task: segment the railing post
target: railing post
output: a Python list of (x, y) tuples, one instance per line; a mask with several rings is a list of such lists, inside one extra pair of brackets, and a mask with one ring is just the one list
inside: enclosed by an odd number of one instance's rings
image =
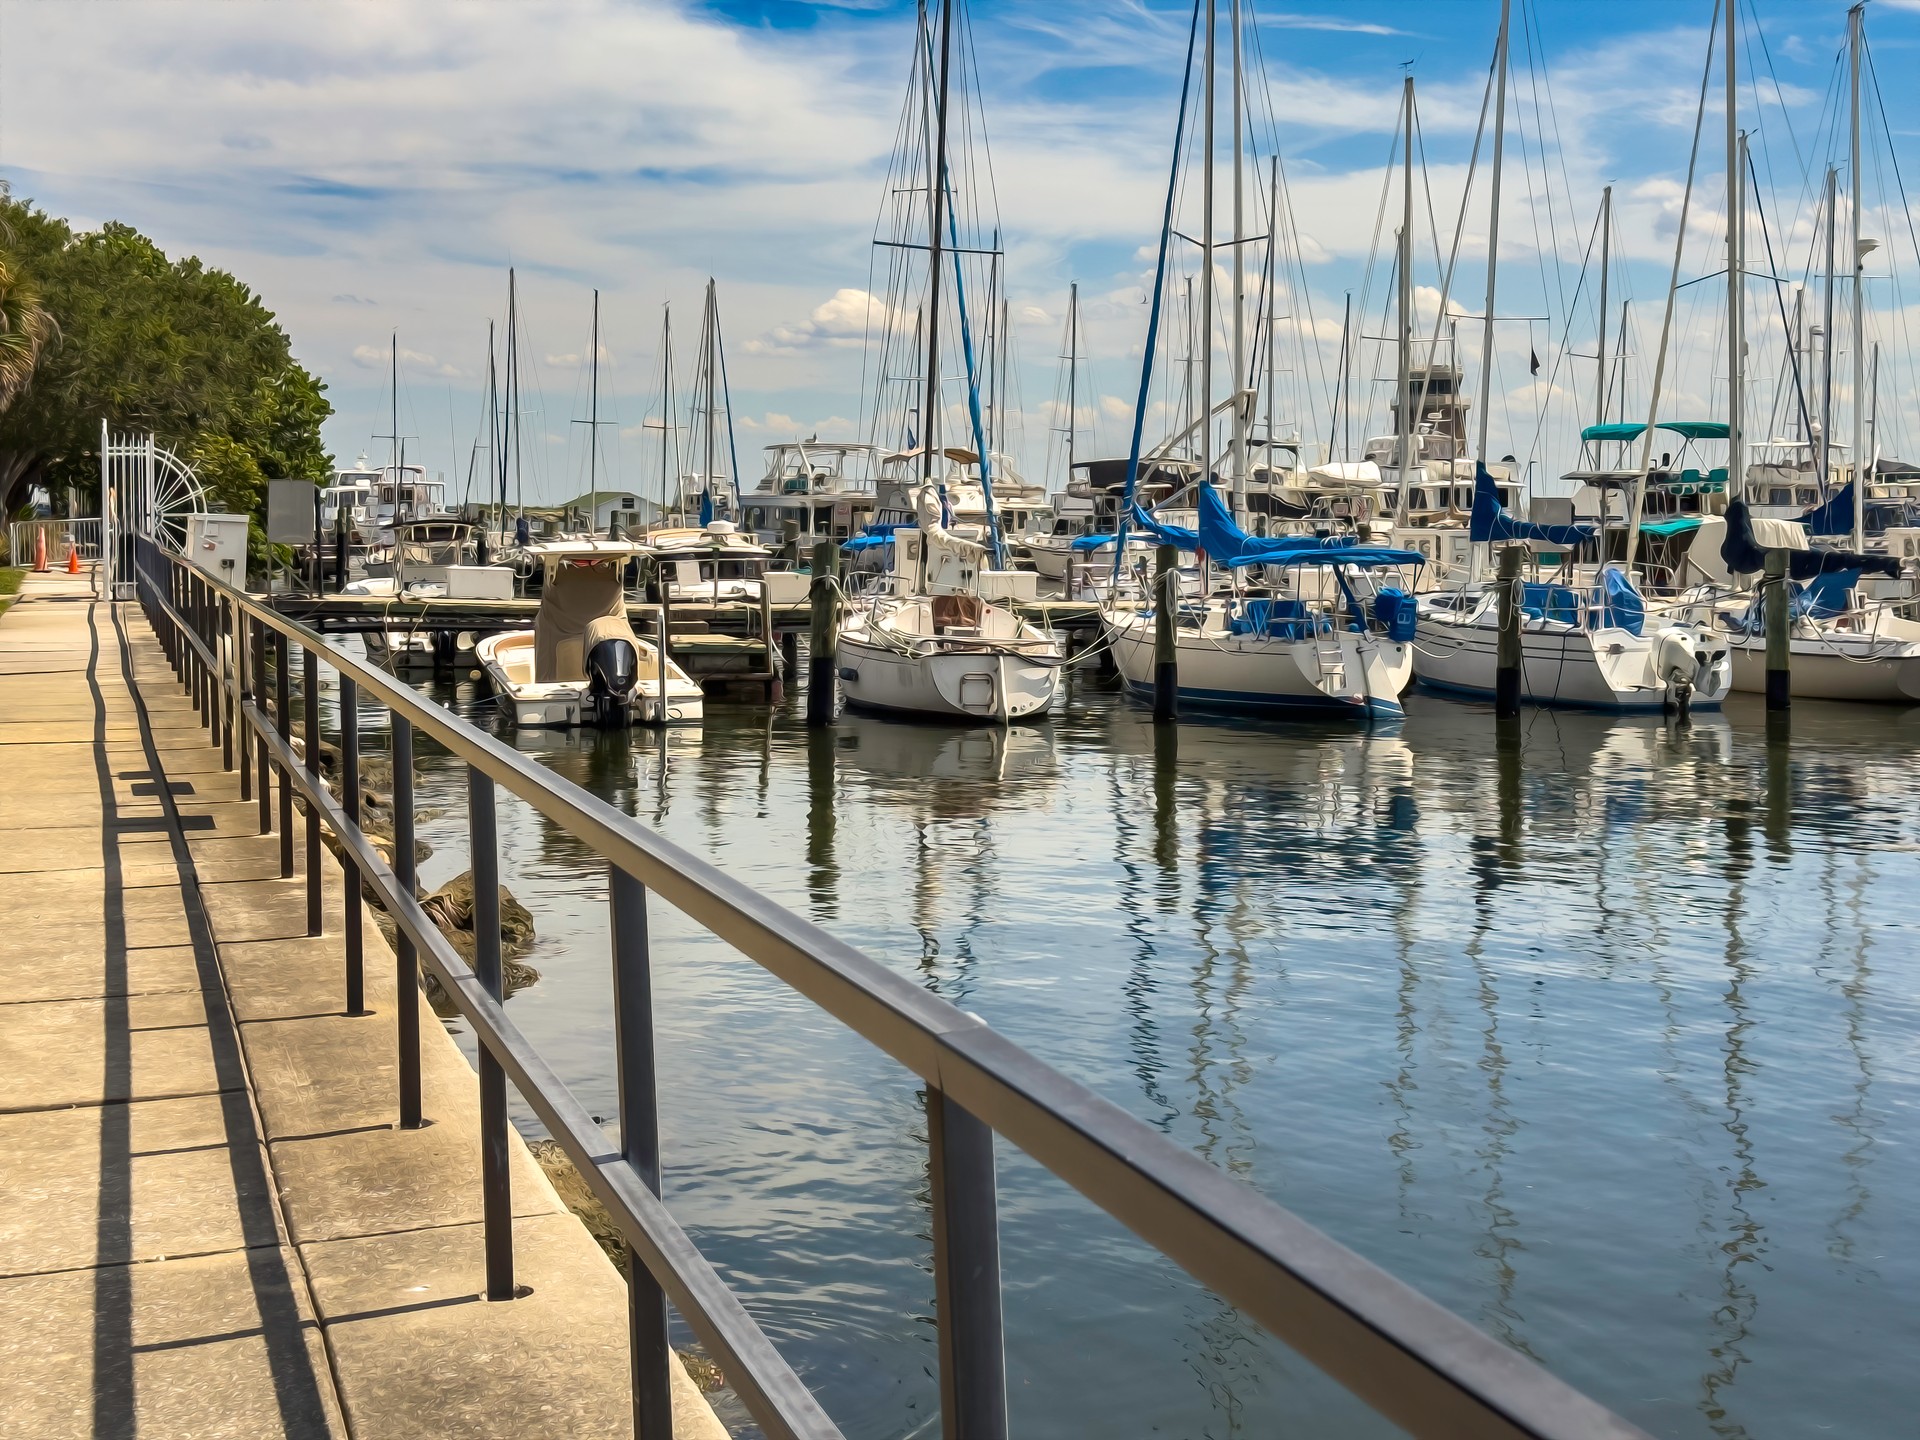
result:
[[(316, 789), (321, 785), (319, 666), (318, 655), (312, 647), (303, 643), (302, 648), (305, 731), (305, 767)], [(320, 810), (310, 802), (307, 808), (306, 835), (306, 874), (308, 935), (317, 937), (323, 933), (323, 880), (320, 855), (322, 851)]]
[[(348, 1016), (368, 1015), (365, 1003), (362, 880), (354, 850), (342, 835), (341, 854), (344, 887), (343, 926), (345, 957), (345, 1008)], [(361, 794), (357, 686), (344, 672), (340, 679), (340, 752), (342, 808), (350, 825), (357, 830), (360, 826)]]
[(232, 635), (236, 697), (232, 714), (236, 755), (239, 771), (240, 798), (244, 802), (253, 799), (253, 769), (246, 709), (254, 694), (254, 672), (252, 662), (253, 630), (251, 618), (239, 606), (230, 606), (230, 631)]
[[(268, 743), (263, 733), (257, 733), (255, 755), (260, 835), (269, 834), (272, 828), (272, 798)], [(253, 671), (253, 694), (256, 707), (264, 712), (266, 704), (266, 665), (267, 633), (264, 623), (257, 618), (250, 618), (252, 641), (250, 648)]]
[[(419, 1025), (419, 988), (417, 955), (411, 939), (402, 927), (396, 938), (397, 1035), (400, 1126), (404, 1129), (417, 1129), (422, 1125)], [(394, 831), (394, 871), (403, 891), (412, 895), (416, 884), (414, 817), (413, 729), (409, 720), (395, 712), (391, 717)]]
[[(661, 1191), (649, 938), (645, 887), (616, 865), (609, 868), (618, 1107), (622, 1153), (657, 1197)], [(627, 1251), (629, 1334), (634, 1433), (638, 1440), (667, 1440), (672, 1434), (669, 1343), (666, 1298), (662, 1288), (629, 1245)]]
[[(483, 1043), (479, 1046), (478, 1067), (481, 1110), (483, 1213), (487, 1299), (500, 1302), (514, 1298), (514, 1267), (505, 1072), (491, 1050)], [(495, 789), (491, 778), (469, 765), (469, 824), (475, 946), (474, 970), (484, 989), (498, 1001), (504, 998), (501, 940)]]
[(942, 1423), (944, 1440), (1004, 1440), (1008, 1432), (993, 1142), (992, 1130), (939, 1090), (927, 1088), (935, 1282)]
[(237, 653), (229, 642), (233, 639), (230, 607), (225, 597), (210, 589), (210, 617), (213, 641), (210, 647), (215, 657), (217, 702), (215, 712), (219, 733), (224, 770), (232, 771), (235, 766), (234, 728), (237, 673), (230, 676), (229, 661), (237, 659)]
[[(276, 669), (276, 704), (275, 723), (282, 742), (290, 747), (291, 729), (290, 684), (290, 650), (288, 638), (283, 632), (275, 631)], [(291, 878), (294, 873), (293, 825), (293, 787), (290, 774), (284, 773), (280, 776), (279, 814), (281, 878)]]

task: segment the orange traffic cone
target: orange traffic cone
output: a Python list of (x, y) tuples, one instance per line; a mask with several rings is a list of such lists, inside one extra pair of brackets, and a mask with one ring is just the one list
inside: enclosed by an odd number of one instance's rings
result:
[(69, 551), (66, 569), (68, 574), (76, 575), (81, 573), (81, 565), (78, 557), (77, 546), (70, 539), (69, 544)]
[(44, 528), (36, 526), (35, 556), (33, 570), (37, 573), (46, 573), (49, 569), (46, 545), (46, 534)]

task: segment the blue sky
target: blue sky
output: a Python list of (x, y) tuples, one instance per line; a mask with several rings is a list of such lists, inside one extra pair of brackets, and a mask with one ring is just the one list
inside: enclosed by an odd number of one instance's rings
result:
[[(324, 3), (0, 3), (0, 170), (17, 192), (87, 225), (115, 217), (234, 271), (263, 293), (334, 398), (328, 439), (342, 457), (383, 448), (388, 336), (399, 330), (408, 448), (461, 487), (477, 428), (487, 319), (503, 315), (507, 263), (518, 265), (526, 336), (530, 499), (580, 490), (589, 290), (603, 290), (603, 409), (620, 423), (608, 460), (628, 484), (654, 472), (661, 304), (673, 302), (677, 335), (690, 341), (706, 276), (718, 277), (741, 450), (815, 430), (851, 437), (862, 412), (860, 331), (879, 193), (913, 50), (911, 6), (538, 0), (513, 5)], [(1055, 362), (1068, 281), (1081, 282), (1093, 396), (1081, 417), (1107, 450), (1125, 444), (1189, 11), (1162, 4), (973, 0), (972, 29), (1008, 261), (1025, 470), (1049, 476)], [(1650, 369), (1711, 6), (1694, 0), (1539, 0), (1516, 6), (1514, 119), (1503, 224), (1500, 315), (1552, 317), (1502, 324), (1493, 446), (1562, 469), (1593, 365), (1556, 356), (1592, 347), (1592, 299), (1571, 300), (1602, 184), (1614, 184), (1623, 262), (1614, 283), (1636, 306), (1633, 368)], [(1316, 326), (1298, 337), (1295, 409), (1310, 434), (1323, 429), (1343, 295), (1368, 295), (1367, 334), (1379, 330), (1384, 271), (1367, 274), (1403, 63), (1414, 66), (1438, 230), (1450, 235), (1498, 18), (1497, 0), (1355, 3), (1284, 0), (1258, 7), (1257, 145), (1282, 154)], [(1811, 233), (1801, 180), (1831, 147), (1816, 136), (1844, 29), (1844, 3), (1762, 0), (1744, 8), (1742, 58), (1763, 76), (1748, 100), (1773, 186), (1768, 224), (1798, 274)], [(1898, 78), (1920, 33), (1916, 0), (1876, 0), (1868, 9), (1895, 156), (1920, 179), (1910, 148), (1920, 109)], [(1723, 322), (1709, 283), (1684, 292), (1674, 404), (1715, 409), (1714, 331)], [(1716, 78), (1687, 260), (1688, 277), (1716, 268), (1723, 186)], [(1898, 272), (1916, 262), (1888, 164), (1870, 174), (1869, 214)], [(1485, 254), (1485, 200), (1475, 199), (1465, 230), (1454, 308), (1479, 313)], [(1907, 316), (1892, 284), (1873, 289), (1891, 378), (1905, 362)], [(1769, 402), (1777, 361), (1756, 353), (1755, 403)], [(1439, 284), (1429, 236), (1420, 285)], [(1526, 374), (1529, 350), (1548, 362), (1541, 380)]]

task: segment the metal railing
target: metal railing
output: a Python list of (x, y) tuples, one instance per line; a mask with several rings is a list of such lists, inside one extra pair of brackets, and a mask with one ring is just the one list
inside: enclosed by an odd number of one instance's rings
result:
[(32, 565), (37, 547), (37, 536), (44, 534), (49, 564), (58, 567), (65, 566), (70, 544), (84, 565), (96, 562), (101, 558), (102, 533), (100, 517), (77, 518), (40, 518), (9, 522), (8, 530), (8, 554), (13, 565)]
[[(138, 558), (139, 600), (245, 799), (257, 800), (261, 834), (279, 826), (281, 874), (294, 875), (294, 795), (305, 801), (307, 928), (323, 930), (321, 826), (334, 832), (348, 877), (344, 902), (345, 1010), (365, 1015), (360, 883), (376, 893), (397, 925), (397, 1109), (402, 1129), (422, 1124), (418, 1041), (419, 965), (436, 977), (479, 1041), (486, 1295), (514, 1297), (506, 1086), (509, 1080), (570, 1158), (627, 1243), (635, 1434), (648, 1440), (670, 1437), (668, 1303), (714, 1355), (754, 1419), (774, 1440), (830, 1440), (841, 1432), (661, 1203), (648, 920), (649, 896), (699, 923), (915, 1073), (926, 1084), (940, 1407), (945, 1440), (997, 1440), (1008, 1432), (993, 1136), (1009, 1141), (1389, 1419), (1417, 1437), (1641, 1437), (1643, 1432), (985, 1025), (363, 662), (331, 648), (321, 636), (142, 540)], [(508, 1017), (503, 1006), (495, 803), (504, 787), (608, 863), (620, 1145), (618, 1149)], [(424, 733), (467, 767), (477, 949), (469, 969), (414, 895), (413, 748)], [(374, 699), (391, 713), (395, 861), (390, 868), (359, 826), (359, 700)], [(322, 776), (318, 672), (322, 663), (338, 673), (340, 797)], [(295, 749), (289, 685), (296, 658), (303, 680), (302, 748)]]

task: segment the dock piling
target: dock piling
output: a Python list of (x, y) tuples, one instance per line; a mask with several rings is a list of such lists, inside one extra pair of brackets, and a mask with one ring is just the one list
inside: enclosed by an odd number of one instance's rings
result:
[(1520, 547), (1511, 545), (1501, 550), (1498, 563), (1498, 631), (1496, 664), (1495, 717), (1505, 719), (1517, 718), (1520, 712), (1522, 671), (1521, 608), (1521, 585), (1520, 572), (1522, 553)]
[(1769, 711), (1787, 711), (1790, 707), (1790, 615), (1791, 593), (1787, 575), (1787, 551), (1775, 549), (1766, 553), (1763, 585), (1765, 629), (1765, 708)]
[(1157, 722), (1168, 722), (1177, 719), (1177, 695), (1178, 677), (1175, 621), (1179, 599), (1177, 553), (1174, 546), (1160, 545), (1156, 550), (1155, 598), (1153, 719)]
[(837, 673), (836, 637), (839, 625), (838, 604), (838, 551), (830, 540), (822, 540), (815, 545), (812, 556), (812, 567), (807, 723), (816, 726), (834, 723)]

